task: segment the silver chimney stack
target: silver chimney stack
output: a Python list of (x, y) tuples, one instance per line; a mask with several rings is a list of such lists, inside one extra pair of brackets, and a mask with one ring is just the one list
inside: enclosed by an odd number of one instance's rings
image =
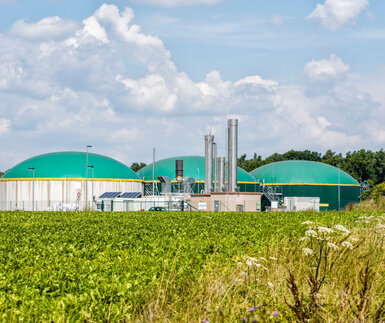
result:
[(226, 169), (225, 162), (225, 157), (218, 157), (218, 192), (223, 192), (225, 187), (225, 178), (226, 174), (225, 173)]
[(238, 141), (238, 119), (229, 119), (228, 122), (228, 192), (237, 192), (237, 163)]
[(213, 191), (216, 192), (218, 191), (218, 163), (217, 148), (217, 144), (215, 143), (213, 143), (213, 152), (214, 170), (214, 182)]
[(213, 146), (214, 136), (210, 134), (206, 135), (205, 136), (205, 178), (204, 193), (211, 193), (212, 189), (213, 175)]

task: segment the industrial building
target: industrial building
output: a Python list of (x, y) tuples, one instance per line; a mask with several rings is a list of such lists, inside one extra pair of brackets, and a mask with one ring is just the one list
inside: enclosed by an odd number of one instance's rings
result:
[[(179, 192), (192, 193), (203, 193), (205, 184), (205, 157), (201, 156), (180, 156), (163, 159), (155, 162), (155, 167), (154, 178), (156, 182), (156, 188), (155, 193), (162, 193), (171, 192), (175, 193)], [(259, 184), (252, 175), (248, 173), (240, 167), (237, 167), (237, 187), (239, 192), (260, 192)], [(153, 169), (153, 162), (145, 167), (138, 171), (138, 175), (143, 179), (148, 188), (147, 193), (152, 195)], [(184, 185), (182, 180), (180, 185), (176, 178), (176, 160), (183, 160), (183, 176), (186, 184)], [(162, 184), (158, 177), (166, 177), (170, 180), (170, 184), (166, 184), (167, 178)], [(215, 164), (212, 168), (213, 174), (212, 181), (215, 182)]]
[(40, 155), (26, 160), (11, 168), (0, 180), (0, 210), (73, 210), (89, 208), (94, 208), (94, 199), (106, 192), (137, 192), (141, 195), (143, 191), (143, 182), (137, 174), (121, 162), (102, 155), (84, 152), (58, 152)]
[(357, 203), (360, 199), (360, 184), (351, 176), (338, 168), (323, 163), (311, 161), (281, 161), (262, 166), (250, 172), (261, 184), (261, 190), (263, 194), (262, 203), (262, 210), (274, 204), (279, 207), (284, 205), (283, 201), (285, 197), (308, 197), (312, 199), (319, 197), (319, 210), (337, 210), (345, 208), (350, 203)]
[(227, 211), (238, 211), (251, 212), (268, 210), (283, 211), (304, 210), (311, 209), (316, 211), (344, 209), (349, 203), (360, 202), (360, 185), (354, 178), (337, 168), (323, 163), (308, 161), (285, 161), (268, 164), (258, 168), (249, 173), (237, 166), (238, 156), (238, 119), (228, 119), (227, 124), (227, 145), (226, 158), (217, 155), (217, 146), (211, 133), (204, 136), (205, 156), (180, 156), (155, 161), (155, 152), (153, 158), (153, 163), (141, 169), (137, 174), (124, 164), (111, 158), (97, 154), (87, 152), (59, 152), (40, 155), (26, 160), (10, 169), (0, 180), (0, 210), (50, 210), (57, 211), (90, 209), (104, 211), (140, 211), (153, 209), (158, 207), (169, 210), (192, 210), (222, 212)]

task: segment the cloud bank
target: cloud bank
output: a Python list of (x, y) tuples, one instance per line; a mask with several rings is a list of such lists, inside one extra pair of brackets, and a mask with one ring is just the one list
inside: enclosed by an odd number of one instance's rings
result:
[(219, 155), (224, 153), (226, 115), (234, 114), (240, 117), (240, 153), (269, 153), (294, 149), (307, 149), (324, 150), (329, 148), (341, 151), (364, 147), (376, 148), (385, 144), (385, 135), (379, 135), (385, 120), (383, 109), (385, 102), (381, 87), (369, 89), (362, 84), (369, 84), (370, 80), (363, 81), (364, 77), (353, 73), (347, 63), (337, 56), (311, 61), (304, 66), (304, 84), (282, 84), (259, 75), (247, 75), (236, 81), (224, 80), (219, 71), (209, 71), (203, 81), (195, 82), (185, 73), (178, 70), (162, 40), (155, 36), (145, 34), (134, 22), (134, 13), (129, 7), (121, 11), (114, 5), (102, 5), (94, 14), (81, 22), (65, 21), (58, 17), (49, 17), (34, 23), (19, 20), (7, 31), (0, 35), (0, 137), (3, 153), (0, 158), (0, 169), (5, 169), (26, 158), (41, 153), (62, 150), (80, 150), (92, 143), (94, 151), (114, 157), (129, 164), (135, 161), (150, 161), (153, 146), (157, 148), (158, 158), (176, 155), (203, 154), (203, 135), (210, 127), (220, 146)]

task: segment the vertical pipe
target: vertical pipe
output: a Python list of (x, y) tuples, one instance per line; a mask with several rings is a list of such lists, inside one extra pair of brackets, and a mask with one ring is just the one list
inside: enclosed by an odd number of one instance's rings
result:
[(153, 192), (153, 196), (155, 196), (155, 148), (153, 148), (153, 186), (152, 184), (153, 188), (152, 186), (153, 190), (152, 190)]
[(218, 157), (218, 192), (222, 192), (225, 186), (225, 167), (226, 169), (225, 162), (225, 157)]
[(213, 142), (214, 138), (215, 137), (210, 134), (209, 134), (205, 136), (205, 185), (204, 192), (207, 193), (211, 193), (212, 188), (213, 168)]
[(218, 180), (217, 173), (218, 169), (217, 156), (217, 144), (215, 143), (213, 143), (214, 165), (214, 186), (213, 190), (216, 192), (218, 191), (217, 178)]
[(34, 200), (35, 202), (35, 169), (33, 169), (33, 192), (32, 196), (33, 204), (33, 211), (35, 211)]
[(86, 148), (86, 175), (85, 192), (85, 210), (88, 206), (88, 158), (89, 148), (93, 148), (92, 147), (91, 145), (87, 145)]
[(236, 192), (237, 188), (237, 163), (238, 141), (238, 119), (229, 119), (228, 122), (228, 192)]
[(338, 165), (338, 211), (340, 211), (340, 165)]

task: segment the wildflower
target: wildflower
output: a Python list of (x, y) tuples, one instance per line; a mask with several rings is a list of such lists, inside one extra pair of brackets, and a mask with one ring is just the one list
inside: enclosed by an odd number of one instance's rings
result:
[(274, 311), (272, 314), (273, 317), (279, 317), (279, 315), (278, 311)]
[(303, 237), (298, 240), (301, 242), (310, 240), (309, 237)]
[(350, 239), (354, 242), (358, 240), (359, 239), (351, 237)]
[(247, 320), (247, 318), (246, 317), (242, 317), (242, 322), (246, 322)]
[(267, 262), (266, 258), (262, 257), (261, 257), (258, 259), (265, 260), (263, 261)]
[(245, 280), (243, 279), (236, 279), (235, 283), (236, 282), (243, 282)]
[(384, 225), (380, 223), (375, 227), (378, 229), (385, 229), (385, 225)]
[(331, 248), (335, 250), (340, 248), (335, 244), (330, 242), (329, 242), (326, 244)]
[(274, 287), (273, 283), (269, 282), (267, 284), (270, 288), (274, 288)]
[(327, 227), (318, 226), (318, 229), (319, 233), (323, 233), (327, 234), (335, 232), (333, 230)]
[(306, 221), (301, 224), (303, 225), (310, 225), (314, 223), (310, 221)]
[(255, 307), (251, 307), (247, 310), (251, 312), (255, 311), (256, 308)]
[(303, 253), (306, 255), (312, 255), (313, 254), (313, 250), (309, 248), (302, 248)]
[(278, 259), (274, 257), (269, 257), (270, 260), (274, 260), (277, 261)]
[(308, 230), (305, 232), (305, 236), (311, 237), (315, 237), (317, 236), (317, 232), (313, 230)]
[(269, 271), (269, 269), (265, 267), (263, 267), (264, 270)]
[(241, 262), (236, 263), (240, 266), (244, 264)]
[(240, 275), (245, 276), (247, 276), (247, 273), (245, 272), (241, 272)]
[(343, 243), (342, 241), (342, 246), (345, 247), (350, 248), (348, 249), (353, 249), (353, 245), (349, 242), (348, 241), (344, 241)]
[(350, 233), (351, 232), (344, 227), (345, 226), (339, 225), (335, 225), (334, 228), (342, 232), (343, 232), (344, 235), (349, 235)]
[(210, 321), (206, 318), (205, 317), (202, 321), (202, 323), (209, 323)]

